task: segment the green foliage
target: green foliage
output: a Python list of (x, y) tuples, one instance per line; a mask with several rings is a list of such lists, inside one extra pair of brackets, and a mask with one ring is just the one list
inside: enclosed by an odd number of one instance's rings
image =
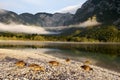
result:
[(32, 40), (39, 40), (44, 41), (45, 40), (43, 36), (34, 36), (34, 39)]
[(16, 33), (17, 34), (6, 32), (1, 32), (0, 35), (0, 39), (7, 40), (5, 39), (18, 40), (37, 40), (44, 41), (45, 40), (43, 36), (35, 34), (30, 34)]
[[(103, 25), (99, 26), (92, 27), (82, 28), (73, 28), (75, 29), (72, 28), (67, 30), (63, 33), (61, 34), (64, 35), (66, 36), (66, 40), (69, 41), (85, 42), (99, 42), (97, 41), (104, 42), (120, 42), (120, 32), (116, 26), (112, 25)], [(62, 38), (64, 37), (59, 36)], [(64, 38), (65, 40), (65, 37)]]
[(120, 40), (119, 32), (120, 32), (116, 27), (112, 25), (113, 26), (103, 26), (95, 27), (91, 29), (87, 29), (84, 34), (80, 34), (80, 36), (86, 36), (88, 38), (96, 39), (100, 41), (107, 42), (119, 42)]
[(0, 35), (0, 39), (7, 40), (7, 39), (10, 40), (31, 40), (46, 41), (66, 41), (81, 42), (100, 42), (98, 41), (103, 42), (120, 42), (120, 30), (118, 30), (116, 26), (112, 25), (108, 26), (109, 25), (105, 26), (102, 25), (102, 26), (91, 27), (87, 28), (71, 28), (64, 30), (65, 31), (61, 34), (57, 35), (41, 35), (35, 34), (31, 34), (15, 33), (17, 34), (6, 32), (1, 32)]

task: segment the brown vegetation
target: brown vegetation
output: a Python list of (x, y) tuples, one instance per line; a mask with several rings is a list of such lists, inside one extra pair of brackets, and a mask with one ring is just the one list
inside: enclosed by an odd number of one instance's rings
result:
[(23, 61), (18, 61), (14, 64), (19, 67), (23, 67), (27, 64)]
[(67, 57), (66, 62), (70, 62), (70, 59), (68, 58)]
[(91, 64), (91, 61), (87, 60), (83, 63), (87, 65)]
[(50, 64), (53, 66), (59, 66), (60, 63), (56, 61), (49, 61), (49, 65)]
[(29, 67), (34, 71), (45, 71), (44, 67), (40, 66), (37, 64), (31, 64), (27, 67)]
[(89, 66), (87, 65), (84, 65), (80, 67), (86, 71), (94, 70)]

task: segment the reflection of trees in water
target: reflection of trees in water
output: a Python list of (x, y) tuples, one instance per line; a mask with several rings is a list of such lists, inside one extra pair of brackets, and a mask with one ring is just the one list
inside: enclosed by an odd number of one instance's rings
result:
[(112, 56), (116, 56), (114, 55), (120, 56), (120, 45), (114, 44), (63, 44), (65, 43), (61, 44), (57, 44), (47, 43), (49, 44), (39, 45), (0, 45), (0, 48), (7, 48), (5, 47), (9, 48), (13, 47), (14, 49), (14, 47), (19, 48), (54, 48), (65, 49), (69, 49), (73, 51), (78, 51), (76, 50), (80, 51), (91, 52), (95, 53), (99, 53), (108, 54)]
[(97, 45), (83, 45), (79, 46), (79, 50), (90, 52), (98, 53), (99, 52), (100, 53), (112, 55), (115, 56), (113, 55), (118, 55), (119, 57), (120, 53), (120, 45), (108, 45), (110, 44), (104, 45), (99, 45), (95, 44)]
[(91, 59), (96, 61), (97, 62), (96, 65), (107, 68), (114, 70), (118, 70), (120, 73), (119, 69), (120, 70), (120, 45), (114, 44), (54, 44), (48, 43), (50, 44), (38, 45), (0, 45), (0, 48), (24, 48), (22, 49), (27, 48), (31, 48), (35, 49), (40, 48), (57, 49), (58, 49), (60, 50), (49, 51), (45, 53), (50, 54), (56, 57), (64, 58), (71, 57), (71, 59), (75, 59), (78, 60), (84, 57), (85, 58)]

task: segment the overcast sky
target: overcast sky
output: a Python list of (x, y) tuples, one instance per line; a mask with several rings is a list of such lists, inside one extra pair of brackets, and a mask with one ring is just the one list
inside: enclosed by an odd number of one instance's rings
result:
[(60, 12), (64, 13), (68, 12), (75, 13), (76, 9), (77, 9), (87, 0), (0, 0), (0, 8), (3, 9), (10, 10), (18, 13), (18, 14), (27, 12), (35, 14), (35, 13), (40, 12), (44, 12), (51, 13)]

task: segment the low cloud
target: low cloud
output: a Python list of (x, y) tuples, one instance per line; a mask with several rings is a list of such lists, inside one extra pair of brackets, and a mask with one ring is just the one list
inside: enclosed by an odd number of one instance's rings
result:
[(66, 13), (70, 13), (75, 14), (76, 11), (78, 11), (76, 10), (82, 6), (80, 4), (78, 5), (69, 6), (55, 12)]
[(91, 21), (92, 20), (88, 20), (84, 22), (79, 24), (80, 27), (85, 27), (94, 26), (102, 24), (100, 23), (95, 20)]
[(85, 27), (94, 26), (102, 24), (95, 19), (93, 19), (89, 20), (91, 19), (88, 20), (84, 22), (79, 24), (80, 27)]
[(100, 25), (101, 23), (96, 20), (88, 20), (86, 21), (85, 21), (81, 23), (74, 25), (70, 25), (70, 27), (74, 27), (72, 26), (77, 27), (84, 27), (82, 28), (88, 27)]
[(0, 23), (0, 31), (3, 32), (7, 31), (8, 32), (22, 33), (36, 34), (58, 34), (54, 32), (47, 31), (43, 28), (42, 27), (30, 26), (20, 25), (14, 24), (10, 24), (8, 25)]

